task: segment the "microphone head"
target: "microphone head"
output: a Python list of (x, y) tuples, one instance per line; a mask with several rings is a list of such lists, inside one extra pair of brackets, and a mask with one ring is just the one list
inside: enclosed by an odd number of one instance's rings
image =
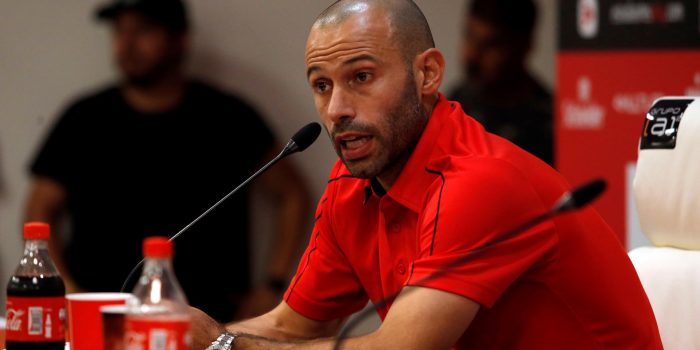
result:
[(571, 191), (564, 194), (551, 210), (554, 212), (562, 212), (582, 208), (590, 203), (606, 190), (607, 184), (605, 180), (601, 179), (595, 179)]
[(601, 179), (596, 179), (583, 185), (571, 192), (571, 196), (573, 200), (574, 208), (580, 208), (590, 203), (606, 190), (607, 184), (605, 180)]
[(316, 141), (321, 131), (321, 127), (317, 122), (312, 122), (300, 129), (297, 133), (292, 136), (287, 148), (290, 153), (295, 152), (299, 152), (303, 151)]

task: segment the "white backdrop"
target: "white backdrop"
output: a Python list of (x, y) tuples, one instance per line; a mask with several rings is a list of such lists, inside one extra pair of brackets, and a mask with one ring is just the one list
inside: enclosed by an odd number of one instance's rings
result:
[[(27, 166), (36, 148), (59, 111), (73, 98), (109, 81), (113, 76), (109, 52), (109, 30), (92, 19), (92, 12), (99, 2), (95, 0), (5, 0), (0, 2), (0, 291), (0, 310), (4, 310), (4, 292), (6, 283), (19, 258), (22, 247), (20, 231), (24, 201), (28, 185)], [(302, 125), (317, 118), (305, 78), (303, 54), (308, 28), (317, 14), (329, 4), (330, 0), (263, 1), (223, 0), (189, 0), (194, 25), (193, 50), (190, 61), (192, 72), (244, 97), (260, 110), (281, 139), (286, 139)], [(458, 47), (464, 0), (417, 0), (429, 20), (439, 48), (444, 52), (448, 63), (445, 90), (459, 78)], [(554, 68), (556, 0), (540, 0), (540, 21), (531, 66), (543, 83), (551, 87), (554, 81)], [(322, 194), (326, 177), (335, 157), (328, 140), (322, 135), (320, 142), (295, 159), (313, 190), (314, 199)], [(263, 260), (267, 228), (262, 224), (254, 228), (261, 238), (256, 241), (257, 261)], [(233, 136), (241, 130), (231, 130)]]

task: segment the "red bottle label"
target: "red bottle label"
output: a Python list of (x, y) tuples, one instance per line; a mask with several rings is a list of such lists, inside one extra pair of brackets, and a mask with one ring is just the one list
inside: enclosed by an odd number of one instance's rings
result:
[(33, 342), (50, 342), (63, 341), (65, 338), (65, 322), (66, 318), (65, 297), (16, 297), (8, 296), (7, 301), (6, 324), (6, 341)]
[(137, 317), (127, 317), (125, 329), (125, 350), (186, 350), (190, 349), (191, 340), (189, 332), (190, 328), (190, 323), (188, 319), (184, 318), (151, 318), (141, 316)]

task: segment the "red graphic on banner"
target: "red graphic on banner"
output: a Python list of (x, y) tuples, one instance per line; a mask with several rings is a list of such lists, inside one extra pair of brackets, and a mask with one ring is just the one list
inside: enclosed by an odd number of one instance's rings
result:
[(61, 297), (7, 297), (6, 326), (6, 341), (53, 342), (65, 340), (65, 298)]
[(672, 51), (630, 51), (608, 52), (579, 51), (559, 53), (558, 58), (558, 94), (556, 98), (556, 166), (572, 184), (580, 184), (592, 178), (602, 176), (609, 182), (609, 190), (595, 205), (601, 214), (618, 234), (622, 242), (626, 243), (626, 185), (625, 169), (628, 164), (636, 161), (638, 144), (646, 114), (655, 99), (662, 96), (679, 96), (697, 94), (700, 90), (700, 51), (676, 50)]
[(169, 318), (167, 319), (159, 318), (137, 317), (127, 318), (125, 329), (126, 333), (126, 350), (181, 350), (190, 349), (191, 339), (189, 334), (190, 324), (188, 319)]

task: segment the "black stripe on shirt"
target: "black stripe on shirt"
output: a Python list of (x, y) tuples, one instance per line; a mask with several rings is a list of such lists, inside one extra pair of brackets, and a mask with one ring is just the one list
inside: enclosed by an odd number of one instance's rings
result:
[(285, 301), (288, 302), (292, 295), (297, 284), (301, 278), (304, 274), (308, 267), (311, 259), (311, 256), (313, 253), (317, 248), (317, 240), (320, 234), (320, 231), (317, 231), (314, 237), (314, 246), (309, 252), (307, 255), (306, 263), (304, 267), (292, 285)]
[(435, 239), (437, 231), (440, 208), (442, 196), (445, 184), (445, 178), (442, 172), (436, 170), (432, 170), (428, 168), (425, 168), (425, 171), (432, 174), (439, 175), (442, 181), (438, 201), (435, 217), (434, 224), (434, 228), (431, 243), (430, 252), (430, 256), (432, 256), (434, 247)]

